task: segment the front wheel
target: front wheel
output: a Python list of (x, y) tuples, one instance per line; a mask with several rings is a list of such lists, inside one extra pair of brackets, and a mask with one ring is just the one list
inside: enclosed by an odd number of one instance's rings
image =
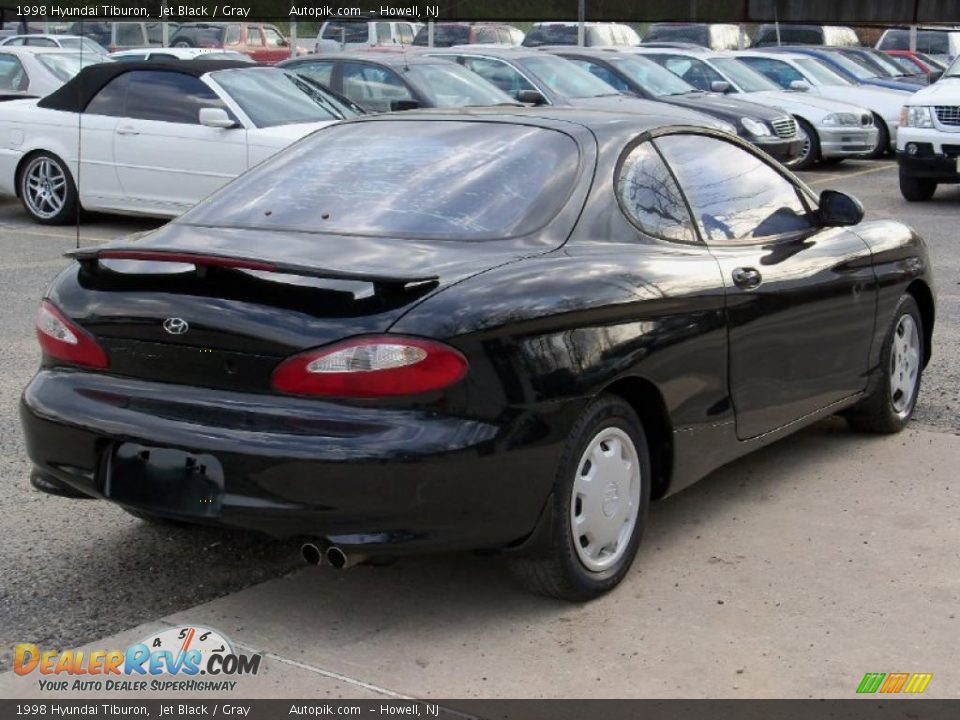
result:
[(913, 177), (906, 174), (901, 166), (899, 173), (899, 184), (902, 196), (907, 200), (912, 202), (927, 201), (931, 199), (936, 191), (937, 183), (931, 179)]
[(511, 561), (512, 570), (524, 585), (538, 593), (573, 602), (590, 600), (608, 592), (621, 582), (632, 564), (645, 526), (650, 495), (651, 475), (649, 454), (641, 421), (628, 403), (616, 396), (604, 395), (592, 402), (578, 419), (569, 437), (561, 459), (551, 499), (549, 526), (539, 545)]
[(791, 170), (804, 170), (813, 166), (817, 161), (820, 155), (820, 148), (819, 137), (815, 129), (805, 120), (800, 117), (796, 118), (798, 126), (798, 133), (802, 139), (803, 143), (800, 155), (792, 160), (783, 164)]
[(899, 301), (881, 351), (880, 362), (883, 373), (880, 382), (872, 394), (847, 413), (848, 422), (854, 430), (878, 433), (897, 433), (907, 425), (912, 416), (919, 393), (925, 352), (923, 322), (916, 302), (911, 295), (905, 294)]
[(19, 191), (22, 204), (28, 215), (36, 222), (41, 224), (56, 225), (66, 224), (76, 219), (78, 200), (77, 190), (69, 170), (65, 163), (56, 155), (44, 151), (36, 154), (29, 158), (19, 175)]

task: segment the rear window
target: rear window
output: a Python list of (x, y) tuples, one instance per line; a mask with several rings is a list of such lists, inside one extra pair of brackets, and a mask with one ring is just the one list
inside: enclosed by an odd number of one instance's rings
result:
[(367, 43), (369, 39), (369, 32), (367, 23), (353, 22), (328, 22), (323, 31), (322, 38), (345, 43)]
[(183, 216), (178, 222), (223, 227), (269, 229), (332, 234), (472, 240), (498, 239), (528, 234), (548, 223), (561, 209), (572, 191), (579, 163), (577, 144), (568, 136), (553, 130), (509, 124), (469, 122), (394, 121), (387, 125), (375, 121), (337, 125), (312, 135), (258, 166)]
[(545, 45), (576, 45), (578, 38), (578, 30), (576, 26), (558, 25), (536, 26), (527, 34), (523, 41), (522, 45), (530, 47)]
[[(450, 47), (455, 45), (468, 44), (470, 39), (470, 30), (469, 26), (463, 25), (436, 25), (434, 28), (434, 47)], [(428, 46), (428, 27), (424, 26), (418, 32), (414, 40), (413, 44), (419, 46)]]

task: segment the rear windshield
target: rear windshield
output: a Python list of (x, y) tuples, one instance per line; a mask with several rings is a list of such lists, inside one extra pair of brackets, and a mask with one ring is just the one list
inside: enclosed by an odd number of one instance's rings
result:
[[(455, 45), (468, 44), (470, 37), (470, 27), (466, 25), (436, 25), (434, 28), (434, 47), (450, 47)], [(424, 26), (418, 32), (413, 42), (414, 45), (421, 46), (428, 46), (428, 27)]]
[(376, 121), (336, 125), (314, 134), (263, 163), (181, 217), (177, 222), (222, 227), (268, 229), (332, 234), (472, 240), (495, 239), (525, 235), (545, 225), (561, 210), (572, 190), (579, 165), (578, 146), (569, 136), (547, 129), (510, 124), (411, 120), (390, 122)]
[(651, 28), (643, 39), (643, 43), (659, 41), (680, 42), (686, 42), (710, 47), (708, 27), (693, 25), (660, 25)]

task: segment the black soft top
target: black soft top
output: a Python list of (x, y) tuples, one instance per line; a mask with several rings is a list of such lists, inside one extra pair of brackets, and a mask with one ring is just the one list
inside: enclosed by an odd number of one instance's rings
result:
[(83, 112), (94, 96), (113, 79), (125, 73), (136, 71), (171, 71), (198, 77), (217, 70), (256, 67), (247, 62), (228, 60), (178, 60), (171, 61), (105, 62), (85, 67), (75, 76), (58, 89), (38, 102), (38, 107), (69, 112)]

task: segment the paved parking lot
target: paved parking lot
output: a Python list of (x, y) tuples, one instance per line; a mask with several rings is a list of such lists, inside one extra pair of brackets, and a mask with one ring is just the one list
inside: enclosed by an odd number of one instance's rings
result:
[[(956, 467), (960, 457), (960, 254), (957, 247), (960, 190), (943, 187), (931, 204), (908, 204), (899, 197), (894, 163), (862, 161), (804, 175), (816, 190), (832, 187), (858, 195), (870, 216), (898, 218), (916, 227), (929, 242), (939, 284), (939, 314), (934, 351), (911, 430), (893, 439), (857, 436), (833, 419), (722, 470), (695, 487), (652, 507), (648, 537), (631, 574), (619, 590), (588, 606), (571, 606), (527, 595), (515, 587), (496, 558), (468, 556), (409, 560), (388, 568), (300, 569), (296, 546), (247, 534), (149, 527), (106, 504), (53, 498), (32, 491), (16, 413), (17, 397), (38, 361), (32, 327), (36, 303), (76, 239), (73, 229), (47, 229), (28, 223), (15, 203), (0, 203), (0, 361), (0, 482), (6, 483), (0, 504), (0, 671), (10, 667), (13, 644), (28, 641), (47, 647), (119, 646), (160, 625), (187, 622), (212, 625), (245, 646), (269, 653), (266, 673), (243, 686), (242, 695), (375, 696), (849, 696), (866, 671), (933, 671), (927, 695), (958, 696), (955, 638), (960, 634), (960, 524)], [(100, 217), (80, 228), (84, 245), (153, 226), (149, 222)], [(0, 677), (0, 694), (36, 695), (36, 685), (8, 674)]]

